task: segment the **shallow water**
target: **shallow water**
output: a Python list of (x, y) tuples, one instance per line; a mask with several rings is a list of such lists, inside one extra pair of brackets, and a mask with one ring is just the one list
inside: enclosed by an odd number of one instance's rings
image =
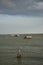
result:
[[(24, 35), (19, 36), (21, 37), (16, 37), (4, 36), (0, 36), (0, 65), (43, 65), (43, 34), (39, 34), (41, 35), (31, 35), (34, 37), (31, 39), (24, 39)], [(22, 53), (22, 57), (23, 58), (19, 59), (16, 58), (17, 52), (20, 48)]]

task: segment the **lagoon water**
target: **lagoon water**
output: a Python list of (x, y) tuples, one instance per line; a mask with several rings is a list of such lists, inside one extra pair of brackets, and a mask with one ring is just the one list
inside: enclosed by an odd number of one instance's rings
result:
[[(20, 35), (19, 37), (8, 36), (10, 35), (6, 36), (8, 35), (3, 36), (5, 35), (0, 35), (0, 65), (43, 65), (43, 34), (33, 34), (32, 37), (32, 39), (24, 39), (24, 35)], [(17, 54), (17, 53), (19, 49), (21, 49), (22, 57), (23, 58), (18, 59), (16, 58)]]

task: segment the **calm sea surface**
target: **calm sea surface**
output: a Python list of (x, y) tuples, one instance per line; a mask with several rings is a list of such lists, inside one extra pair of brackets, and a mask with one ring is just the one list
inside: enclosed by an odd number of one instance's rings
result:
[[(5, 36), (1, 36), (0, 34), (0, 65), (43, 65), (43, 34), (33, 34), (32, 37), (32, 39), (24, 39), (24, 35), (20, 35), (19, 37)], [(17, 53), (19, 49), (21, 49), (22, 57), (23, 58), (19, 59), (16, 58), (17, 54)]]

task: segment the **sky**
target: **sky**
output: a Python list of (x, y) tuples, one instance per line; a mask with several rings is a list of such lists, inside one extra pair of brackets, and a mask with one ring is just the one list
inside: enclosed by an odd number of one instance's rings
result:
[(0, 34), (9, 34), (22, 33), (43, 33), (43, 0), (0, 0)]

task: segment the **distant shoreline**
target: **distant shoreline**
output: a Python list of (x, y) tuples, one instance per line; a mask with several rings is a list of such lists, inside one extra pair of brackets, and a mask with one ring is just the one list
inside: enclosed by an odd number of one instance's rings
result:
[[(43, 35), (43, 33), (32, 33), (31, 35)], [(2, 35), (6, 35), (4, 36), (9, 35), (16, 35), (14, 34), (0, 34), (0, 37)], [(30, 34), (25, 33), (27, 34), (23, 33), (25, 34), (19, 34), (22, 35), (30, 35)]]

